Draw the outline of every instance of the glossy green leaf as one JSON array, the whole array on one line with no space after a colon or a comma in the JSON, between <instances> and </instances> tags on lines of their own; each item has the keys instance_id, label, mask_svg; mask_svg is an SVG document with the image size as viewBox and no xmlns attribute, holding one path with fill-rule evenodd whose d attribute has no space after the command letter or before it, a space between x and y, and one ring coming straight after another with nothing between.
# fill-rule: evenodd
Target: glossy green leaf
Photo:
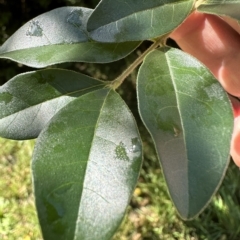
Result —
<instances>
[{"instance_id":1,"label":"glossy green leaf","mask_svg":"<svg viewBox=\"0 0 240 240\"><path fill-rule=\"evenodd\" d=\"M3 137L13 139L28 139L37 137L48 121L64 106L77 97L94 90L105 87L104 82L94 79L82 74L71 71L56 69L46 69L48 70L43 70L25 73L16 76L5 84L0 87L0 136Z\"/></svg>"},{"instance_id":2,"label":"glossy green leaf","mask_svg":"<svg viewBox=\"0 0 240 240\"><path fill-rule=\"evenodd\" d=\"M133 117L126 105L117 93L112 90L104 88L85 95L71 102L55 115L48 126L43 130L39 137L34 151L32 164L36 205L44 240L51 240L55 239L62 240L106 240L111 238L121 222L138 178L142 160L142 151L141 140Z\"/></svg>"},{"instance_id":3,"label":"glossy green leaf","mask_svg":"<svg viewBox=\"0 0 240 240\"><path fill-rule=\"evenodd\" d=\"M200 63L194 58L179 50L167 48L151 52L146 58L139 71L137 91L138 91L139 110L142 118L154 141L160 160L171 197L179 213L183 219L189 219L194 217L204 208L218 188L225 173L229 161L230 143L232 131L233 119L231 105L225 92L217 81L205 66Z\"/></svg>"},{"instance_id":4,"label":"glossy green leaf","mask_svg":"<svg viewBox=\"0 0 240 240\"><path fill-rule=\"evenodd\" d=\"M222 15L228 16L234 18L238 20L240 20L240 10L239 12L240 6L240 0L206 0L197 8L198 10L199 11L211 14Z\"/></svg>"},{"instance_id":5,"label":"glossy green leaf","mask_svg":"<svg viewBox=\"0 0 240 240\"><path fill-rule=\"evenodd\" d=\"M93 62L102 63L115 61L124 57L133 51L139 44L139 42L127 42L119 44L110 43L112 44L97 43L91 40L86 29L86 23L93 10L87 8L77 7L62 7L43 14L33 19L25 24L8 39L0 48L0 58L6 58L30 66L39 68L62 62Z\"/></svg>"},{"instance_id":6,"label":"glossy green leaf","mask_svg":"<svg viewBox=\"0 0 240 240\"><path fill-rule=\"evenodd\" d=\"M87 24L87 28L93 39L102 42L113 42L136 41L155 38L170 32L180 24L189 14L193 6L193 0L126 0L122 1L102 0L90 17Z\"/></svg>"}]
</instances>

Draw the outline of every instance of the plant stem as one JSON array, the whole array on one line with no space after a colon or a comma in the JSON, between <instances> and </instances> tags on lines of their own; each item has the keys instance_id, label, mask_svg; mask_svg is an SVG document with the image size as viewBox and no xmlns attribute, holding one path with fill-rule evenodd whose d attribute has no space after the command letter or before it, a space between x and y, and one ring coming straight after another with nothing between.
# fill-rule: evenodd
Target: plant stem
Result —
<instances>
[{"instance_id":1,"label":"plant stem","mask_svg":"<svg viewBox=\"0 0 240 240\"><path fill-rule=\"evenodd\" d=\"M133 71L133 70L141 64L147 54L151 51L156 48L164 42L163 37L162 37L158 39L149 47L149 48L134 61L122 74L110 83L111 88L115 90L116 89L120 86L123 82Z\"/></svg>"},{"instance_id":2,"label":"plant stem","mask_svg":"<svg viewBox=\"0 0 240 240\"><path fill-rule=\"evenodd\" d=\"M193 11L197 9L198 7L199 6L205 2L205 0L195 0Z\"/></svg>"}]
</instances>

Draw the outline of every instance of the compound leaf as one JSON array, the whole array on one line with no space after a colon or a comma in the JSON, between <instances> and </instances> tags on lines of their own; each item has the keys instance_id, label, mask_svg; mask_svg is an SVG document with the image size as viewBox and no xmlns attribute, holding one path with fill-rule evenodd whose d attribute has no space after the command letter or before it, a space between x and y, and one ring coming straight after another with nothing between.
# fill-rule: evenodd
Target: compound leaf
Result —
<instances>
[{"instance_id":1,"label":"compound leaf","mask_svg":"<svg viewBox=\"0 0 240 240\"><path fill-rule=\"evenodd\" d=\"M19 140L20 139L27 139L36 138L45 125L52 117L55 114L64 106L77 97L94 90L105 87L105 83L82 74L71 71L58 69L47 69L21 74L16 76L2 86L0 88L0 136L2 137Z\"/></svg>"},{"instance_id":2,"label":"compound leaf","mask_svg":"<svg viewBox=\"0 0 240 240\"><path fill-rule=\"evenodd\" d=\"M117 93L112 90L106 88L101 90L94 91L76 99L67 105L54 116L49 124L42 132L39 137L34 151L32 164L36 204L44 239L73 240L105 240L110 239L118 227L123 217L138 178L142 160L142 151L141 140L133 117L126 105Z\"/></svg>"},{"instance_id":3,"label":"compound leaf","mask_svg":"<svg viewBox=\"0 0 240 240\"><path fill-rule=\"evenodd\" d=\"M180 24L188 15L192 9L194 0L132 0L122 1L102 0L96 8L90 17L87 24L87 28L94 40L102 42L115 42L138 41L155 38L170 32Z\"/></svg>"},{"instance_id":4,"label":"compound leaf","mask_svg":"<svg viewBox=\"0 0 240 240\"><path fill-rule=\"evenodd\" d=\"M211 14L219 15L223 15L228 16L235 19L240 20L239 7L240 9L240 0L205 0L198 8L197 7L198 11Z\"/></svg>"},{"instance_id":5,"label":"compound leaf","mask_svg":"<svg viewBox=\"0 0 240 240\"><path fill-rule=\"evenodd\" d=\"M171 197L179 213L183 219L189 219L194 217L204 208L218 188L225 173L229 160L230 145L233 123L233 116L231 106L227 95L218 82L212 75L207 68L200 63L194 58L179 50L165 48L160 50L155 50L148 55L140 69L138 77L138 84L137 89L138 93L139 109L142 119L152 136L159 156L165 177Z\"/></svg>"},{"instance_id":6,"label":"compound leaf","mask_svg":"<svg viewBox=\"0 0 240 240\"><path fill-rule=\"evenodd\" d=\"M127 42L119 44L113 43L98 43L91 40L86 29L86 23L93 10L81 7L62 7L43 14L33 19L25 24L8 39L0 48L0 58L5 58L13 60L29 66L39 68L62 62L92 62L103 63L115 61L124 57L133 51L138 46L140 42Z\"/></svg>"}]
</instances>

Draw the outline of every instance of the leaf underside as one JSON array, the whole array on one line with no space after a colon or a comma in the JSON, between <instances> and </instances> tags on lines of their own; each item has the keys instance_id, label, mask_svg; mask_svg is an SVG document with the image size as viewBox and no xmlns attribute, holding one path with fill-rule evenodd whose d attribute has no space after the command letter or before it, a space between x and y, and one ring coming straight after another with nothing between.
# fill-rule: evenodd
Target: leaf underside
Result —
<instances>
[{"instance_id":1,"label":"leaf underside","mask_svg":"<svg viewBox=\"0 0 240 240\"><path fill-rule=\"evenodd\" d=\"M219 15L228 16L237 20L240 20L240 16L239 12L240 6L240 0L207 0L197 8L198 11L211 14Z\"/></svg>"},{"instance_id":2,"label":"leaf underside","mask_svg":"<svg viewBox=\"0 0 240 240\"><path fill-rule=\"evenodd\" d=\"M138 178L142 160L142 151L141 140L133 117L126 105L117 93L107 88L100 90L94 91L76 99L64 107L58 114L54 116L50 123L39 136L34 152L32 165L36 204L44 239L73 240L106 240L111 238L121 222Z\"/></svg>"},{"instance_id":3,"label":"leaf underside","mask_svg":"<svg viewBox=\"0 0 240 240\"><path fill-rule=\"evenodd\" d=\"M0 58L6 58L33 67L40 68L59 63L66 62L84 62L103 63L112 62L120 59L131 53L141 42L109 43L98 43L91 40L89 34L86 29L86 23L93 10L91 9L80 7L61 7L40 15L25 24L10 37L0 48Z\"/></svg>"},{"instance_id":4,"label":"leaf underside","mask_svg":"<svg viewBox=\"0 0 240 240\"><path fill-rule=\"evenodd\" d=\"M18 140L36 138L51 118L63 107L77 97L105 86L105 83L82 74L71 71L58 69L47 69L21 74L16 76L0 87L0 136L6 138Z\"/></svg>"},{"instance_id":5,"label":"leaf underside","mask_svg":"<svg viewBox=\"0 0 240 240\"><path fill-rule=\"evenodd\" d=\"M160 0L162 1L150 0L147 1L143 0L117 1L107 0L102 0L96 8L90 17L87 24L87 28L90 33L91 38L100 42L113 42L140 41L155 38L168 33L178 26L188 15L192 9L194 1L190 0Z\"/></svg>"},{"instance_id":6,"label":"leaf underside","mask_svg":"<svg viewBox=\"0 0 240 240\"><path fill-rule=\"evenodd\" d=\"M207 204L218 188L225 173L229 161L230 143L232 131L233 119L231 107L229 100L225 92L206 67L201 64L194 58L179 50L165 48L160 50L156 50L147 55L145 60L139 71L137 87L139 107L140 114L142 119L153 138L160 160L171 197L180 215L184 219L190 219L196 216Z\"/></svg>"}]
</instances>

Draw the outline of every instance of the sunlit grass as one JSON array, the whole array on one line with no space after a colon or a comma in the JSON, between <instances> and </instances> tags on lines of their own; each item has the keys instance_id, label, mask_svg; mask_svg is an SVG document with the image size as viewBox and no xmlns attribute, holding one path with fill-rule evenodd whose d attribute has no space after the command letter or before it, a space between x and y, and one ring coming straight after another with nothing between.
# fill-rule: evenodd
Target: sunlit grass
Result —
<instances>
[{"instance_id":1,"label":"sunlit grass","mask_svg":"<svg viewBox=\"0 0 240 240\"><path fill-rule=\"evenodd\" d=\"M145 159L137 187L135 191L126 216L119 230L113 240L207 240L240 240L240 171L232 164L228 171L222 187L209 206L196 220L189 222L182 221L177 214L175 209L170 201L160 168L153 149L148 143L149 139L144 139L145 153ZM30 167L32 150L34 142L30 141L20 142L0 139L0 240L38 240L42 239L35 209L32 191Z\"/></svg>"},{"instance_id":2,"label":"sunlit grass","mask_svg":"<svg viewBox=\"0 0 240 240\"><path fill-rule=\"evenodd\" d=\"M13 240L17 240L40 239L40 232L36 215L33 197L30 170L30 161L33 145L33 141L18 142L4 139L0 139L0 211L0 239Z\"/></svg>"}]
</instances>

